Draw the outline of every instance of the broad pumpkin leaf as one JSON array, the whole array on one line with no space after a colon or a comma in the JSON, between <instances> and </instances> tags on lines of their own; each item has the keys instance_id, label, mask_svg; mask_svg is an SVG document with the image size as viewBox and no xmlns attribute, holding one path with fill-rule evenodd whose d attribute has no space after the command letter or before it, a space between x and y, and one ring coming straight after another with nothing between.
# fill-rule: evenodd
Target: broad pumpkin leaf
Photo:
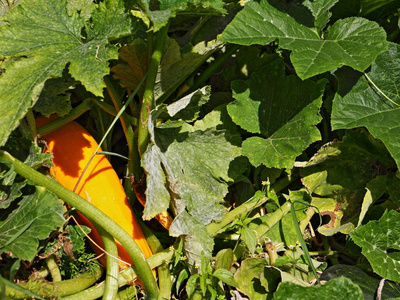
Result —
<instances>
[{"instance_id":1,"label":"broad pumpkin leaf","mask_svg":"<svg viewBox=\"0 0 400 300\"><path fill-rule=\"evenodd\" d=\"M371 221L365 225L361 226L356 230L350 234L351 237L356 244L362 248L362 253L367 258L375 273L389 280L400 281L400 246L399 242L400 238L400 231L398 225L400 221L400 214L393 210L388 210L379 220Z\"/></svg>"},{"instance_id":2,"label":"broad pumpkin leaf","mask_svg":"<svg viewBox=\"0 0 400 300\"><path fill-rule=\"evenodd\" d=\"M400 133L399 129L400 109L400 58L399 45L390 43L388 51L379 55L369 70L365 71L365 75L348 69L338 71L336 75L338 80L339 88L334 99L332 111L332 125L333 129L353 128L360 127L366 127L373 136L381 140L385 145L395 160L398 166L400 166Z\"/></svg>"},{"instance_id":3,"label":"broad pumpkin leaf","mask_svg":"<svg viewBox=\"0 0 400 300\"><path fill-rule=\"evenodd\" d=\"M123 1L109 0L100 3L92 12L90 22L85 22L85 18L75 11L71 16L67 12L67 0L53 0L49 1L33 0L23 2L0 19L0 58L6 58L10 61L0 79L0 107L7 107L0 116L0 146L4 144L11 131L17 127L19 121L36 102L46 80L55 77L61 77L63 70L67 67L72 77L83 84L87 90L98 96L102 95L104 84L103 77L109 73L108 60L118 58L118 48L108 42L109 40L130 33L130 20L124 12ZM85 37L81 32L85 30Z\"/></svg>"},{"instance_id":4,"label":"broad pumpkin leaf","mask_svg":"<svg viewBox=\"0 0 400 300\"><path fill-rule=\"evenodd\" d=\"M42 187L36 187L36 192L28 196L24 196L20 202L18 207L10 213L9 210L2 211L3 216L1 216L0 229L0 252L12 252L14 257L20 258L31 262L37 253L37 249L39 245L39 240L47 238L51 232L62 226L65 221L63 214L63 206L59 199L53 194L47 191Z\"/></svg>"},{"instance_id":5,"label":"broad pumpkin leaf","mask_svg":"<svg viewBox=\"0 0 400 300\"><path fill-rule=\"evenodd\" d=\"M344 300L350 299L355 300L360 300L364 299L362 291L360 287L352 282L351 280L345 277L340 277L331 280L324 284L325 285L321 285L306 287L300 286L290 282L284 282L279 285L278 290L274 294L274 299L278 300L297 299L309 299Z\"/></svg>"},{"instance_id":6,"label":"broad pumpkin leaf","mask_svg":"<svg viewBox=\"0 0 400 300\"><path fill-rule=\"evenodd\" d=\"M203 89L192 93L192 100L184 98L179 101L168 106L160 106L152 112L148 127L152 137L152 143L145 152L142 160L142 164L147 174L146 205L144 211L144 218L149 219L171 206L176 216L169 233L174 236L184 236L186 253L190 263L200 262L202 250L209 257L213 246L213 240L206 231L205 226L214 220L221 219L226 209L221 205L228 190L228 182L232 180L228 173L231 162L237 157L241 155L240 147L233 145L228 141L224 130L209 129L204 131L195 130L193 126L181 120L174 120L174 118L185 118L191 121L196 115L194 103L199 107L206 99L199 98L199 91L207 91ZM155 127L155 121L162 116L163 120L170 119L164 123Z\"/></svg>"},{"instance_id":7,"label":"broad pumpkin leaf","mask_svg":"<svg viewBox=\"0 0 400 300\"><path fill-rule=\"evenodd\" d=\"M244 129L259 136L250 137L243 142L243 154L248 157L251 163L255 166L263 164L268 167L283 168L291 168L297 156L312 143L320 139L320 132L315 126L321 119L319 112L321 104L325 81L316 83L310 80L301 81L296 75L285 76L283 62L279 59L275 59L262 70L253 73L248 81L234 81L232 84L233 96L236 100L228 105L228 112L234 122Z\"/></svg>"},{"instance_id":8,"label":"broad pumpkin leaf","mask_svg":"<svg viewBox=\"0 0 400 300\"><path fill-rule=\"evenodd\" d=\"M322 38L318 35L317 30L298 23L293 17L269 4L267 0L261 0L260 2L252 1L248 2L243 10L237 14L233 21L229 24L221 36L222 41L245 45L259 44L265 45L278 39L280 48L291 50L291 61L301 79L305 79L346 65L362 72L373 62L377 55L387 49L386 33L377 23L361 18L353 17L339 20L326 30ZM320 27L326 20L326 16L324 21L316 20L316 22L321 22Z\"/></svg>"},{"instance_id":9,"label":"broad pumpkin leaf","mask_svg":"<svg viewBox=\"0 0 400 300\"><path fill-rule=\"evenodd\" d=\"M60 118L68 114L72 108L71 104L70 99L71 94L67 91L72 88L73 88L76 83L69 74L65 70L62 77L48 79L45 84L41 93L34 107L35 112L39 112L44 116L48 117L52 114L57 114Z\"/></svg>"}]
</instances>

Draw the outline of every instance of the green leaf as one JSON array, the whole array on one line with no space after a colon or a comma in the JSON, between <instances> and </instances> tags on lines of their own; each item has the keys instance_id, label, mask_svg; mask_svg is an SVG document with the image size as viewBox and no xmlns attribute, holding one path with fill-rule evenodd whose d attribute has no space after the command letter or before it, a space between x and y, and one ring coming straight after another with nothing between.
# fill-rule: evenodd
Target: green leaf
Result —
<instances>
[{"instance_id":1,"label":"green leaf","mask_svg":"<svg viewBox=\"0 0 400 300\"><path fill-rule=\"evenodd\" d=\"M38 112L47 117L55 113L60 117L62 117L68 114L72 108L71 104L70 99L71 94L66 91L72 88L75 84L75 82L68 73L64 71L63 77L57 78L52 78L47 80L39 97L33 109Z\"/></svg>"},{"instance_id":2,"label":"green leaf","mask_svg":"<svg viewBox=\"0 0 400 300\"><path fill-rule=\"evenodd\" d=\"M310 10L314 17L314 25L320 34L324 28L329 21L332 14L329 10L340 0L325 0L313 1L307 0L302 4L305 6Z\"/></svg>"},{"instance_id":3,"label":"green leaf","mask_svg":"<svg viewBox=\"0 0 400 300\"><path fill-rule=\"evenodd\" d=\"M240 267L234 276L237 283L238 290L251 298L256 300L263 299L267 299L267 292L264 286L261 285L260 277L264 276L264 270L268 264L267 260L260 258L251 258L243 261Z\"/></svg>"},{"instance_id":4,"label":"green leaf","mask_svg":"<svg viewBox=\"0 0 400 300\"><path fill-rule=\"evenodd\" d=\"M229 271L225 269L221 268L213 272L212 275L230 286L235 287L237 286L237 284L232 273Z\"/></svg>"},{"instance_id":5,"label":"green leaf","mask_svg":"<svg viewBox=\"0 0 400 300\"><path fill-rule=\"evenodd\" d=\"M9 108L2 113L0 120L0 146L4 144L11 131L17 126L19 121L36 102L46 80L53 77L60 77L67 64L69 72L74 79L81 82L87 90L98 96L102 95L104 86L103 77L109 73L108 60L117 58L118 54L117 47L109 44L109 40L130 33L130 22L128 16L124 12L124 7L122 1L110 0L100 3L92 13L90 22L85 23L85 19L77 13L68 16L65 0L51 1L32 0L23 2L16 8L2 17L0 29L0 58L9 57L14 59L0 78L0 106ZM81 36L84 29L86 36Z\"/></svg>"},{"instance_id":6,"label":"green leaf","mask_svg":"<svg viewBox=\"0 0 400 300\"><path fill-rule=\"evenodd\" d=\"M44 239L48 237L50 233L65 222L63 215L63 207L58 198L41 187L36 187L36 193L28 196L24 196L19 204L18 208L10 213L8 211L2 212L9 214L7 218L0 222L0 252L12 252L15 257L30 261L36 256L40 238ZM10 239L13 242L9 243Z\"/></svg>"},{"instance_id":7,"label":"green leaf","mask_svg":"<svg viewBox=\"0 0 400 300\"><path fill-rule=\"evenodd\" d=\"M332 111L332 125L333 129L353 128L360 127L366 127L373 136L381 140L385 145L392 156L395 160L398 166L400 166L400 133L399 129L400 107L400 96L399 92L400 82L400 46L390 43L388 51L379 55L364 76L360 73L348 69L339 71L337 74L339 85L339 89L335 96Z\"/></svg>"},{"instance_id":8,"label":"green leaf","mask_svg":"<svg viewBox=\"0 0 400 300\"><path fill-rule=\"evenodd\" d=\"M80 11L80 16L85 18L85 20L89 18L93 10L94 8L95 10L95 5L92 0L68 0L67 5L67 11L69 16L72 16L76 11Z\"/></svg>"},{"instance_id":9,"label":"green leaf","mask_svg":"<svg viewBox=\"0 0 400 300\"><path fill-rule=\"evenodd\" d=\"M237 14L234 20L230 23L221 36L222 41L246 45L258 44L264 45L278 39L280 47L291 50L291 61L301 79L305 79L340 67L346 65L363 72L374 60L378 54L387 50L386 33L378 24L361 18L352 18L342 19L333 24L325 33L321 39L315 30L298 23L294 18L270 5L267 0L263 0L259 3L255 1L248 2L243 10Z\"/></svg>"},{"instance_id":10,"label":"green leaf","mask_svg":"<svg viewBox=\"0 0 400 300\"><path fill-rule=\"evenodd\" d=\"M380 281L383 279L376 276L370 276L359 268L354 266L341 264L337 264L330 267L325 270L321 275L320 279L328 281L338 277L346 277L350 279L362 289L364 296L365 300L372 300L376 299L376 295L379 287ZM381 299L390 299L400 295L399 290L400 286L393 283L388 284L386 283L381 291Z\"/></svg>"},{"instance_id":11,"label":"green leaf","mask_svg":"<svg viewBox=\"0 0 400 300\"><path fill-rule=\"evenodd\" d=\"M26 185L26 181L22 182L14 183L10 185L4 185L4 179L2 183L3 185L0 191L0 209L6 209L11 203L22 195L21 189Z\"/></svg>"},{"instance_id":12,"label":"green leaf","mask_svg":"<svg viewBox=\"0 0 400 300\"><path fill-rule=\"evenodd\" d=\"M400 214L393 210L389 210L378 221L371 221L365 225L361 226L356 230L350 234L351 237L356 244L362 248L362 252L370 263L375 273L389 280L400 281L400 246L399 242L400 238L400 230L397 228L400 221Z\"/></svg>"},{"instance_id":13,"label":"green leaf","mask_svg":"<svg viewBox=\"0 0 400 300\"><path fill-rule=\"evenodd\" d=\"M280 59L276 59L268 65L268 72L264 69L251 75L250 79L246 81L234 81L232 85L233 95L236 100L228 105L228 112L234 122L248 132L261 134L262 137L258 136L248 138L243 144L243 154L248 157L251 163L255 166L263 164L268 167L283 168L291 168L297 156L313 142L320 139L320 132L315 126L321 119L319 112L322 101L322 95L326 81L317 83L310 80L301 81L296 75L284 76L284 64Z\"/></svg>"},{"instance_id":14,"label":"green leaf","mask_svg":"<svg viewBox=\"0 0 400 300\"><path fill-rule=\"evenodd\" d=\"M229 248L227 248L220 250L217 254L215 260L215 270L221 269L222 268L228 270L231 268L234 261L234 255L233 250Z\"/></svg>"},{"instance_id":15,"label":"green leaf","mask_svg":"<svg viewBox=\"0 0 400 300\"><path fill-rule=\"evenodd\" d=\"M257 244L257 239L255 231L252 230L246 226L242 228L241 233L241 239L243 240L252 255L255 252Z\"/></svg>"},{"instance_id":16,"label":"green leaf","mask_svg":"<svg viewBox=\"0 0 400 300\"><path fill-rule=\"evenodd\" d=\"M132 91L135 90L145 75L148 69L148 61L147 56L148 56L146 43L140 39L136 39L131 43L127 45L122 47L119 52L119 58L120 62L111 69L114 78L118 79L122 87L127 88L128 91ZM144 84L140 88L138 93L141 98L143 95L144 89Z\"/></svg>"},{"instance_id":17,"label":"green leaf","mask_svg":"<svg viewBox=\"0 0 400 300\"><path fill-rule=\"evenodd\" d=\"M338 300L346 300L350 299L355 300L359 299L360 300L364 299L360 287L355 284L349 279L344 277L340 277L329 281L326 284L308 287L304 287L294 284L290 282L284 282L279 285L278 290L274 294L274 299L278 300L297 299L315 299Z\"/></svg>"},{"instance_id":18,"label":"green leaf","mask_svg":"<svg viewBox=\"0 0 400 300\"><path fill-rule=\"evenodd\" d=\"M204 131L195 131L192 126L182 121L168 121L154 128L154 124L161 114L164 118L179 117L187 117L191 120L196 113L193 104L198 104L204 103L196 96L193 102L184 100L168 106L161 106L153 111L149 123L149 130L152 136L152 143L145 152L142 160L142 164L147 174L146 205L144 211L144 218L151 218L171 206L176 217L170 229L170 234L174 236L185 236L185 250L191 249L187 254L190 263L200 262L201 250L209 257L213 245L213 241L204 226L215 220L221 219L226 209L221 205L228 190L228 182L232 180L228 173L231 162L242 153L240 148L231 144L227 139L225 131L211 129ZM204 93L208 89L202 89L199 95ZM192 95L198 95L198 91Z\"/></svg>"}]
</instances>

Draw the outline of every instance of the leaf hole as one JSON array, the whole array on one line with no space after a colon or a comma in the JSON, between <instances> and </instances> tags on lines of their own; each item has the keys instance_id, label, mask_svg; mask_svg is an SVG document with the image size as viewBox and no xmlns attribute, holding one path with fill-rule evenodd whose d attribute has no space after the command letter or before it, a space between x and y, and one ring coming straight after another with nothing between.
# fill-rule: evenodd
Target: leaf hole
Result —
<instances>
[{"instance_id":1,"label":"leaf hole","mask_svg":"<svg viewBox=\"0 0 400 300\"><path fill-rule=\"evenodd\" d=\"M386 251L387 254L394 253L400 253L400 250L398 249L390 248L389 247Z\"/></svg>"}]
</instances>

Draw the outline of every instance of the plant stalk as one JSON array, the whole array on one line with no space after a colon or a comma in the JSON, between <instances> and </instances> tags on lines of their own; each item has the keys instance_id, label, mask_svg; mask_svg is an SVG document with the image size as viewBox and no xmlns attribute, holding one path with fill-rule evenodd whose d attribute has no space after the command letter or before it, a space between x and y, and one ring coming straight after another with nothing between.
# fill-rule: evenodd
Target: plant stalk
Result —
<instances>
[{"instance_id":1,"label":"plant stalk","mask_svg":"<svg viewBox=\"0 0 400 300\"><path fill-rule=\"evenodd\" d=\"M148 123L150 115L151 110L155 107L154 90L155 82L157 75L165 43L167 36L169 25L166 25L160 29L156 37L155 45L150 60L148 75L146 81L145 88L143 96L143 100L141 106L140 118L138 128L138 147L140 155L143 155L146 149L150 138L148 130Z\"/></svg>"},{"instance_id":2,"label":"plant stalk","mask_svg":"<svg viewBox=\"0 0 400 300\"><path fill-rule=\"evenodd\" d=\"M96 227L96 231L97 230L102 240L104 247L105 251L107 252L106 257L106 273L105 286L104 293L102 298L103 300L114 299L116 298L118 291L119 264L117 260L114 257L119 257L118 256L118 250L114 238L101 227ZM108 255L108 254L114 255L113 256Z\"/></svg>"}]
</instances>

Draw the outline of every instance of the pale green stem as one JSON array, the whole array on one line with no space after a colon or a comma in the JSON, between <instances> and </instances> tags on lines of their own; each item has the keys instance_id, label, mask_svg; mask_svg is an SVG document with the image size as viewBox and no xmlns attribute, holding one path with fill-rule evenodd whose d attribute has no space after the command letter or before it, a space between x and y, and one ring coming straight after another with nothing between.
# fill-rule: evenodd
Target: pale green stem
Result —
<instances>
[{"instance_id":1,"label":"pale green stem","mask_svg":"<svg viewBox=\"0 0 400 300\"><path fill-rule=\"evenodd\" d=\"M116 298L118 291L119 264L115 257L118 257L118 250L114 238L104 230L100 227L96 227L96 231L97 230L102 240L104 247L105 252L106 250L106 271L105 288L104 293L102 298L103 300L114 299Z\"/></svg>"},{"instance_id":2,"label":"pale green stem","mask_svg":"<svg viewBox=\"0 0 400 300\"><path fill-rule=\"evenodd\" d=\"M49 271L52 277L52 281L54 282L58 282L62 280L61 273L58 266L57 262L54 255L50 255L50 256L46 258L46 264Z\"/></svg>"}]
</instances>

